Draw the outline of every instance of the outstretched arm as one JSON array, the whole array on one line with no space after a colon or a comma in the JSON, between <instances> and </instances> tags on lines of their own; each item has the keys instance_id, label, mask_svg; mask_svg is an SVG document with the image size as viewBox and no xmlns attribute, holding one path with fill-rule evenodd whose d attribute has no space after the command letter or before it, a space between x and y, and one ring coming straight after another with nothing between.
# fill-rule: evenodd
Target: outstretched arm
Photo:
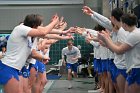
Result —
<instances>
[{"instance_id":1,"label":"outstretched arm","mask_svg":"<svg viewBox=\"0 0 140 93\"><path fill-rule=\"evenodd\" d=\"M112 25L110 20L102 15L101 15L98 13L92 10L91 9L90 7L86 6L84 6L82 10L83 10L84 13L90 16L91 16L91 18L97 22L97 23L110 31L112 31Z\"/></svg>"}]
</instances>

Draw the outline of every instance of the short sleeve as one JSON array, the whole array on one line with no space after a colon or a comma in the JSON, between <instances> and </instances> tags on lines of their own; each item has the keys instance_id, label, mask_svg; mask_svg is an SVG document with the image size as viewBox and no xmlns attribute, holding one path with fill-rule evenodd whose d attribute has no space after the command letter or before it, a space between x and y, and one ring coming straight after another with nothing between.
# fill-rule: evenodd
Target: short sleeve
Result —
<instances>
[{"instance_id":1,"label":"short sleeve","mask_svg":"<svg viewBox=\"0 0 140 93\"><path fill-rule=\"evenodd\" d=\"M133 47L134 46L139 43L140 43L140 31L138 32L139 31L135 32L133 34L133 32L129 34L127 38L126 39L125 43L126 43L131 46Z\"/></svg>"},{"instance_id":2,"label":"short sleeve","mask_svg":"<svg viewBox=\"0 0 140 93\"><path fill-rule=\"evenodd\" d=\"M123 41L125 41L128 34L128 32L127 32L122 28L120 28L117 34L117 41L123 43L125 42Z\"/></svg>"},{"instance_id":3,"label":"short sleeve","mask_svg":"<svg viewBox=\"0 0 140 93\"><path fill-rule=\"evenodd\" d=\"M22 24L20 29L22 30L21 35L23 36L27 36L29 32L30 32L32 28L24 25L23 26Z\"/></svg>"},{"instance_id":4,"label":"short sleeve","mask_svg":"<svg viewBox=\"0 0 140 93\"><path fill-rule=\"evenodd\" d=\"M65 55L65 49L63 47L62 51L62 55Z\"/></svg>"}]
</instances>

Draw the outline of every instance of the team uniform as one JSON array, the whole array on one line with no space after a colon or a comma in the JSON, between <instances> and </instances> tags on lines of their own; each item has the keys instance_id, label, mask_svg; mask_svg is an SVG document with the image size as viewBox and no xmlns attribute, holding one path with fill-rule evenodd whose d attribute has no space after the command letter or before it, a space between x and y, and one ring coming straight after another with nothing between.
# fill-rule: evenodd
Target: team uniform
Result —
<instances>
[{"instance_id":1,"label":"team uniform","mask_svg":"<svg viewBox=\"0 0 140 93\"><path fill-rule=\"evenodd\" d=\"M109 59L108 53L108 49L106 47L100 46L100 55L101 63L102 73L105 72L109 71L108 70L108 57Z\"/></svg>"},{"instance_id":2,"label":"team uniform","mask_svg":"<svg viewBox=\"0 0 140 93\"><path fill-rule=\"evenodd\" d=\"M29 71L30 71L32 67L36 69L37 72L38 70L38 66L36 62L36 59L32 58L30 58L27 60L29 64ZM38 38L35 38L33 42L33 46L32 46L31 50L36 49L34 50L38 50L37 44L38 42Z\"/></svg>"},{"instance_id":3,"label":"team uniform","mask_svg":"<svg viewBox=\"0 0 140 93\"><path fill-rule=\"evenodd\" d=\"M41 73L43 73L46 69L45 64L42 62L38 60L36 60L36 64L38 68L38 70L37 71ZM38 51L38 53L41 53L39 54L43 55L42 51Z\"/></svg>"},{"instance_id":4,"label":"team uniform","mask_svg":"<svg viewBox=\"0 0 140 93\"><path fill-rule=\"evenodd\" d=\"M118 75L121 74L122 74L125 79L126 79L127 76L126 71L126 65L125 54L117 55L119 54L114 53L114 57L115 55L114 59L114 63L115 65L113 69L112 68L112 72L114 80L113 81L115 82ZM115 39L114 43L115 42L119 42L124 43L125 40L127 35L128 35L128 32L127 32L121 27L116 34Z\"/></svg>"},{"instance_id":5,"label":"team uniform","mask_svg":"<svg viewBox=\"0 0 140 93\"><path fill-rule=\"evenodd\" d=\"M93 59L94 69L99 73L101 73L102 72L101 65L100 52L100 46L98 42L91 41L90 44L94 46L94 61Z\"/></svg>"},{"instance_id":6,"label":"team uniform","mask_svg":"<svg viewBox=\"0 0 140 93\"><path fill-rule=\"evenodd\" d=\"M7 49L5 57L1 59L0 66L0 84L6 84L8 81L9 80L13 77L19 81L19 72L25 64L27 59L28 59L28 57L31 53L31 49L29 45L27 35L28 33L32 28L25 26L21 24L17 26L16 26L10 36L7 42Z\"/></svg>"},{"instance_id":7,"label":"team uniform","mask_svg":"<svg viewBox=\"0 0 140 93\"><path fill-rule=\"evenodd\" d=\"M140 84L140 73L139 75L140 71L140 61L139 63L140 59L140 49L139 51L140 47L140 29L136 28L135 29L132 33L131 31L130 33L127 37L125 43L132 47L133 48L129 50L125 53L127 65L127 70L128 74L127 79L128 85L130 85L136 82L139 86Z\"/></svg>"},{"instance_id":8,"label":"team uniform","mask_svg":"<svg viewBox=\"0 0 140 93\"><path fill-rule=\"evenodd\" d=\"M78 63L77 62L78 60L73 61L71 58L74 57L79 56L77 57L81 57L80 51L77 47L73 46L72 45L72 50L69 50L68 47L63 48L62 51L62 56L66 55L67 59L66 60L67 63L66 64L67 69L71 69L75 72L77 72Z\"/></svg>"},{"instance_id":9,"label":"team uniform","mask_svg":"<svg viewBox=\"0 0 140 93\"><path fill-rule=\"evenodd\" d=\"M122 74L124 77L125 79L127 77L126 70L126 66L125 55L124 54L120 55L117 55L115 52L114 55L115 56L114 59L114 64L112 64L112 67L110 71L111 71L112 80L115 82L116 82L116 77L120 74ZM107 18L101 15L96 12L93 13L95 14L90 17L93 19L101 25L106 28L110 31L112 31L112 27L113 28L110 20ZM121 27L116 34L115 39L114 43L115 42L119 42L123 43L125 40L128 33L129 32L127 32ZM112 37L114 38L115 33Z\"/></svg>"},{"instance_id":10,"label":"team uniform","mask_svg":"<svg viewBox=\"0 0 140 93\"><path fill-rule=\"evenodd\" d=\"M21 77L21 75L25 78L29 78L30 74L30 70L29 66L30 62L31 62L33 61L30 61L34 59L29 56L27 60L26 59L26 63L22 68L20 72L19 70L19 74ZM31 37L28 37L28 45L31 49L32 52L33 46L34 48L33 41L31 39Z\"/></svg>"}]
</instances>

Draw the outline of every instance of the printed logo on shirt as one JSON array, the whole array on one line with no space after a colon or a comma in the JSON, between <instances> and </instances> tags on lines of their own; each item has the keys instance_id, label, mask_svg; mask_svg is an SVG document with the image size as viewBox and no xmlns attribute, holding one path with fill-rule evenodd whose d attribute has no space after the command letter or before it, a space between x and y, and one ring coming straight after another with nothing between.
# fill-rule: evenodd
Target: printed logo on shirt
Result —
<instances>
[{"instance_id":1,"label":"printed logo on shirt","mask_svg":"<svg viewBox=\"0 0 140 93\"><path fill-rule=\"evenodd\" d=\"M76 51L74 52L67 53L67 55L73 55L77 53Z\"/></svg>"}]
</instances>

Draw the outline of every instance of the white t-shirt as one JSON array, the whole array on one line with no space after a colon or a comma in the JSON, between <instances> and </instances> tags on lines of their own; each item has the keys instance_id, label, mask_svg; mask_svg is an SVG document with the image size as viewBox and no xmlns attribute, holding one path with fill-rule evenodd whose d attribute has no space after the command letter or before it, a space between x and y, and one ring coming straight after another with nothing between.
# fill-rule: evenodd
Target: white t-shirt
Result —
<instances>
[{"instance_id":1,"label":"white t-shirt","mask_svg":"<svg viewBox=\"0 0 140 93\"><path fill-rule=\"evenodd\" d=\"M112 31L111 34L111 38L113 42L115 41L117 34L117 33ZM113 52L109 50L108 51L109 55L109 59L114 59L115 55L114 57L114 52Z\"/></svg>"},{"instance_id":2,"label":"white t-shirt","mask_svg":"<svg viewBox=\"0 0 140 93\"><path fill-rule=\"evenodd\" d=\"M7 65L16 69L21 70L21 69L25 64L28 57L31 53L31 47L27 37L27 35L32 28L25 26L23 24L19 24L21 25L16 26L12 32L7 43L7 49L5 57L2 59L1 59L3 64Z\"/></svg>"},{"instance_id":3,"label":"white t-shirt","mask_svg":"<svg viewBox=\"0 0 140 93\"><path fill-rule=\"evenodd\" d=\"M100 46L100 58L104 60L104 59L108 59L109 57L108 53L108 49L106 47Z\"/></svg>"},{"instance_id":4,"label":"white t-shirt","mask_svg":"<svg viewBox=\"0 0 140 93\"><path fill-rule=\"evenodd\" d=\"M94 46L94 58L99 59L100 59L100 47L99 42L91 41L90 40L90 44Z\"/></svg>"},{"instance_id":5,"label":"white t-shirt","mask_svg":"<svg viewBox=\"0 0 140 93\"><path fill-rule=\"evenodd\" d=\"M100 46L98 47L94 47L94 58L98 59L102 58L100 56Z\"/></svg>"},{"instance_id":6,"label":"white t-shirt","mask_svg":"<svg viewBox=\"0 0 140 93\"><path fill-rule=\"evenodd\" d=\"M127 69L136 68L140 68L140 29L136 28L133 32L129 32L131 33L127 36L125 43L126 43L132 47L132 49L131 49L125 53L126 55Z\"/></svg>"},{"instance_id":7,"label":"white t-shirt","mask_svg":"<svg viewBox=\"0 0 140 93\"><path fill-rule=\"evenodd\" d=\"M81 55L80 51L77 47L73 46L72 45L72 50L69 50L68 47L63 48L62 51L62 56L66 55L67 59L66 58L67 63L73 64L77 62L78 60L75 61L71 60L71 58L79 56L77 57L81 57Z\"/></svg>"},{"instance_id":8,"label":"white t-shirt","mask_svg":"<svg viewBox=\"0 0 140 93\"><path fill-rule=\"evenodd\" d=\"M114 53L108 49L108 55L109 59L114 59Z\"/></svg>"},{"instance_id":9,"label":"white t-shirt","mask_svg":"<svg viewBox=\"0 0 140 93\"><path fill-rule=\"evenodd\" d=\"M28 37L29 40L32 44L31 49L32 52L33 49L37 50L38 49L37 46L38 38L36 37L33 42L34 43L32 43L31 38L32 37ZM27 60L27 63L35 64L36 63L36 59L35 59L31 57L30 56Z\"/></svg>"},{"instance_id":10,"label":"white t-shirt","mask_svg":"<svg viewBox=\"0 0 140 93\"><path fill-rule=\"evenodd\" d=\"M126 65L125 54L117 55L119 54L114 53L115 57L114 58L114 62L117 67L117 68L122 69L126 69ZM128 32L127 32L121 27L118 31L116 37L115 35L116 40L113 42L119 42L124 43L124 41L125 41L128 34Z\"/></svg>"}]
</instances>

